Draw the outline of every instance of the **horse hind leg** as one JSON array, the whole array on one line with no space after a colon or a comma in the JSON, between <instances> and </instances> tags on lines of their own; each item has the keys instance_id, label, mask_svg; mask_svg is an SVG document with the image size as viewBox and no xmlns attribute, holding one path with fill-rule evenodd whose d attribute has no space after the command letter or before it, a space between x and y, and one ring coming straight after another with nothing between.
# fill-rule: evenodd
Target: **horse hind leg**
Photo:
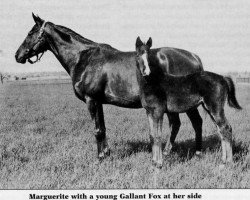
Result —
<instances>
[{"instance_id":1,"label":"horse hind leg","mask_svg":"<svg viewBox=\"0 0 250 200\"><path fill-rule=\"evenodd\" d=\"M232 129L230 124L226 121L225 123L219 126L218 127L219 130L218 131L220 135L221 139L222 151L222 158L223 164L228 163L232 163L233 161L232 144Z\"/></svg>"},{"instance_id":2,"label":"horse hind leg","mask_svg":"<svg viewBox=\"0 0 250 200\"><path fill-rule=\"evenodd\" d=\"M86 98L87 100L88 109L90 113L92 120L96 121L95 122L95 126L96 130L95 131L95 135L97 144L98 158L101 160L110 154L110 152L107 141L106 134L105 122L104 119L103 108L102 104L92 99L88 98Z\"/></svg>"},{"instance_id":3,"label":"horse hind leg","mask_svg":"<svg viewBox=\"0 0 250 200\"><path fill-rule=\"evenodd\" d=\"M167 113L167 114L169 121L169 126L171 130L171 134L169 135L168 136L167 142L164 149L163 154L167 156L174 147L175 145L175 140L180 128L181 124L180 120L179 115L178 113Z\"/></svg>"},{"instance_id":4,"label":"horse hind leg","mask_svg":"<svg viewBox=\"0 0 250 200\"><path fill-rule=\"evenodd\" d=\"M192 109L188 111L187 110L187 114L190 120L195 131L196 150L196 155L200 155L201 154L202 146L202 122L203 122L201 117L199 113L197 108L193 109Z\"/></svg>"},{"instance_id":5,"label":"horse hind leg","mask_svg":"<svg viewBox=\"0 0 250 200\"><path fill-rule=\"evenodd\" d=\"M224 108L218 109L217 108L215 112L211 111L213 109L210 109L206 106L203 107L208 111L208 112L215 123L217 127L218 133L220 137L221 141L222 151L222 160L223 164L229 163L233 163L232 142L232 130L231 126L227 120L224 113Z\"/></svg>"}]
</instances>

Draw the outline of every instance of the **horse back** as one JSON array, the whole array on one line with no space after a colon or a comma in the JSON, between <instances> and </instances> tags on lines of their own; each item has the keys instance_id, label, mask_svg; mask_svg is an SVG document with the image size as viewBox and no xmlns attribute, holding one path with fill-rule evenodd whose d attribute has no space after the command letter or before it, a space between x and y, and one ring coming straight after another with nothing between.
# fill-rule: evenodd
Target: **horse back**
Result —
<instances>
[{"instance_id":1,"label":"horse back","mask_svg":"<svg viewBox=\"0 0 250 200\"><path fill-rule=\"evenodd\" d=\"M191 52L185 50L167 47L162 47L164 48L152 49L151 50L149 56L149 60L151 61L151 65L155 66L153 65L161 66L167 74L174 75L186 75L191 74L197 72L203 71L203 66L201 61L199 57L195 54Z\"/></svg>"}]
</instances>

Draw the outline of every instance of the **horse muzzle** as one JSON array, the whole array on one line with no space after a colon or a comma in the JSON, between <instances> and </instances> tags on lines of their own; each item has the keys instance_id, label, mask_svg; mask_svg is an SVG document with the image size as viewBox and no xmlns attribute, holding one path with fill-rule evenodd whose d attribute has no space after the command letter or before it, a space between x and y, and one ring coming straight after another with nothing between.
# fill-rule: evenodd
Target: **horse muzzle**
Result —
<instances>
[{"instance_id":1,"label":"horse muzzle","mask_svg":"<svg viewBox=\"0 0 250 200\"><path fill-rule=\"evenodd\" d=\"M32 50L26 50L21 56L19 52L18 51L15 55L16 61L19 63L25 64L26 62L27 61L32 64L38 62L36 61L40 61L40 59L42 56L44 52L40 53L34 53L36 52ZM36 56L36 60L34 61L33 61L30 59L34 57L35 56ZM40 57L39 55L40 54Z\"/></svg>"},{"instance_id":2,"label":"horse muzzle","mask_svg":"<svg viewBox=\"0 0 250 200\"><path fill-rule=\"evenodd\" d=\"M15 56L16 62L23 64L25 64L27 59L26 58L22 56L23 57L20 57L16 54Z\"/></svg>"},{"instance_id":3,"label":"horse muzzle","mask_svg":"<svg viewBox=\"0 0 250 200\"><path fill-rule=\"evenodd\" d=\"M16 62L20 63L25 64L27 59L28 59L30 51L27 49L25 50L20 50L22 51L18 50L15 55Z\"/></svg>"}]
</instances>

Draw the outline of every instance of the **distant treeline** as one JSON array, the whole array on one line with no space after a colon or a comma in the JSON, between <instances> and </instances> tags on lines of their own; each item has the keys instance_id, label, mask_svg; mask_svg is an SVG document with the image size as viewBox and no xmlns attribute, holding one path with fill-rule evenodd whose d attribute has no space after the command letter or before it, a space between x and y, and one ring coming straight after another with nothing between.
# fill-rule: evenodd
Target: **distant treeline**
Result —
<instances>
[{"instance_id":1,"label":"distant treeline","mask_svg":"<svg viewBox=\"0 0 250 200\"><path fill-rule=\"evenodd\" d=\"M230 72L226 73L227 76L238 77L250 77L250 71L246 71L244 72Z\"/></svg>"},{"instance_id":2,"label":"distant treeline","mask_svg":"<svg viewBox=\"0 0 250 200\"><path fill-rule=\"evenodd\" d=\"M11 76L23 77L30 78L40 77L55 76L68 76L67 72L63 71L56 71L48 72L44 71L46 72L31 72L25 73L11 74Z\"/></svg>"},{"instance_id":3,"label":"distant treeline","mask_svg":"<svg viewBox=\"0 0 250 200\"><path fill-rule=\"evenodd\" d=\"M55 71L49 72L51 71L47 71L43 72L37 72L19 73L2 73L0 72L1 77L3 78L3 77L9 80L13 79L14 80L24 80L32 78L47 77L69 77L69 76L66 71ZM228 76L230 76L235 80L238 82L243 82L239 80L244 80L244 83L249 78L250 78L250 71L242 72L233 71L225 73L220 73L220 74Z\"/></svg>"}]
</instances>

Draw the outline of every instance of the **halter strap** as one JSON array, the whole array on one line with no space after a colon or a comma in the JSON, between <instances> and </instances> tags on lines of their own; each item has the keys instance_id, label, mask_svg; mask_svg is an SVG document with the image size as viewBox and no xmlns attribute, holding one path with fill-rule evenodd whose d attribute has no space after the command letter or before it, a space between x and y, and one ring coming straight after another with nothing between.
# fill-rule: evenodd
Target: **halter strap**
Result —
<instances>
[{"instance_id":1,"label":"halter strap","mask_svg":"<svg viewBox=\"0 0 250 200\"><path fill-rule=\"evenodd\" d=\"M46 23L48 22L44 21L39 31L38 40L40 38L44 31Z\"/></svg>"},{"instance_id":2,"label":"halter strap","mask_svg":"<svg viewBox=\"0 0 250 200\"><path fill-rule=\"evenodd\" d=\"M39 31L39 34L37 39L38 39L37 43L35 44L34 45L30 50L31 52L31 50L35 50L37 46L41 41L41 38L45 28L45 26L47 22L45 21L44 21ZM30 62L32 64L38 61L40 61L41 57L43 56L44 52L43 51L39 58L38 54L37 56L36 54L37 58L35 61L32 61L29 57L28 62Z\"/></svg>"}]
</instances>

